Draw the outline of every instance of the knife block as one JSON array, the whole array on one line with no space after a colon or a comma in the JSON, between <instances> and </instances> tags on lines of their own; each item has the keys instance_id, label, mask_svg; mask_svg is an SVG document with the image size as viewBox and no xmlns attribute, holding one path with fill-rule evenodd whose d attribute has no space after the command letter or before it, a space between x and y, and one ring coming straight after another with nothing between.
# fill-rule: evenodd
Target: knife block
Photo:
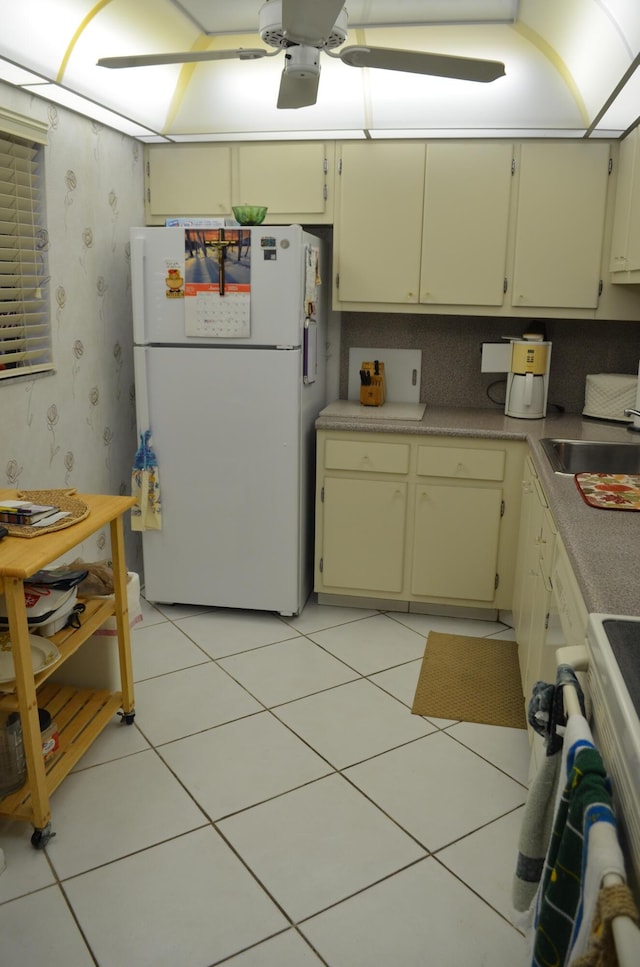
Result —
<instances>
[{"instance_id":1,"label":"knife block","mask_svg":"<svg viewBox=\"0 0 640 967\"><path fill-rule=\"evenodd\" d=\"M363 362L361 368L368 376L370 383L361 385L360 390L360 404L367 406L380 406L384 404L385 398L385 386L384 363L378 361L377 366L378 371L376 375L376 362Z\"/></svg>"}]
</instances>

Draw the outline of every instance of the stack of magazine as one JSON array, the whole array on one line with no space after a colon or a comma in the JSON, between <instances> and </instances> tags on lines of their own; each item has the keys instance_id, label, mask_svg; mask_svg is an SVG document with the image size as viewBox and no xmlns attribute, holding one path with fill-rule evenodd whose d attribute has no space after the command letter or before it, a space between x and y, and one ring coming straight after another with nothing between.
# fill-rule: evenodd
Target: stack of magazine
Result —
<instances>
[{"instance_id":1,"label":"stack of magazine","mask_svg":"<svg viewBox=\"0 0 640 967\"><path fill-rule=\"evenodd\" d=\"M0 523L7 524L34 526L47 526L64 517L69 515L65 512L61 512L59 507L52 505L37 504L27 500L0 500Z\"/></svg>"}]
</instances>

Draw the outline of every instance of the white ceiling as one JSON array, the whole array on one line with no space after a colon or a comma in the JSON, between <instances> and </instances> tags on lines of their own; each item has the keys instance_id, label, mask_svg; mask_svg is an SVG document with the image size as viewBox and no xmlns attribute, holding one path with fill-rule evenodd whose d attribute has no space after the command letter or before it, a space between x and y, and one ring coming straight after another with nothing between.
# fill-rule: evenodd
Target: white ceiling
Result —
<instances>
[{"instance_id":1,"label":"white ceiling","mask_svg":"<svg viewBox=\"0 0 640 967\"><path fill-rule=\"evenodd\" d=\"M4 18L0 38L0 78L63 104L145 140L208 140L334 137L619 137L637 122L640 112L640 0L347 0L349 31L346 42L484 58L505 62L506 75L491 83L483 84L372 69L354 69L323 53L317 105L280 112L275 106L283 63L282 55L251 61L226 60L204 63L109 70L95 65L98 57L194 50L265 47L257 31L262 0L9 0L12 13ZM617 96L622 79L629 79L626 88Z\"/></svg>"}]
</instances>

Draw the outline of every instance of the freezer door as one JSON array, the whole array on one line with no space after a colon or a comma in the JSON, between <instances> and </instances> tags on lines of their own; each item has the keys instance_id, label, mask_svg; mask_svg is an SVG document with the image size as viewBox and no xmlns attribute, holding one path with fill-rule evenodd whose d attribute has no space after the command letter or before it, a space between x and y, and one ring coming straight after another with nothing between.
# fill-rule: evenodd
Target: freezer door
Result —
<instances>
[{"instance_id":1,"label":"freezer door","mask_svg":"<svg viewBox=\"0 0 640 967\"><path fill-rule=\"evenodd\" d=\"M202 282L218 276L216 249L208 246L186 254L184 228L147 227L131 229L131 256L134 338L135 344L249 346L298 346L302 344L305 313L305 239L321 248L320 241L304 234L300 226L258 226L251 228L250 254L244 248L240 254L234 247L229 250L226 274L230 279L234 271L233 259L241 255L244 263L242 279L250 278L250 335L238 337L187 336L185 332L185 298L168 294L167 280L169 268L177 263L184 265L183 276L187 277L187 260ZM211 299L225 298L213 291Z\"/></svg>"},{"instance_id":2,"label":"freezer door","mask_svg":"<svg viewBox=\"0 0 640 967\"><path fill-rule=\"evenodd\" d=\"M162 506L162 530L143 532L145 594L151 601L174 602L297 613L309 589L309 533L302 519L313 500L311 477L307 468L308 448L301 447L301 351L280 351L151 347L136 350L137 390L146 386L147 404L138 401L138 413L149 412L153 447L157 456Z\"/></svg>"}]
</instances>

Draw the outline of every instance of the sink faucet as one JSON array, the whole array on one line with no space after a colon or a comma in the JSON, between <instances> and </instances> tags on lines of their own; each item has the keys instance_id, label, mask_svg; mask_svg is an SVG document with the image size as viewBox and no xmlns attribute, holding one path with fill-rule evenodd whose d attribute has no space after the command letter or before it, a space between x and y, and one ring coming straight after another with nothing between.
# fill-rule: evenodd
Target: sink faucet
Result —
<instances>
[{"instance_id":1,"label":"sink faucet","mask_svg":"<svg viewBox=\"0 0 640 967\"><path fill-rule=\"evenodd\" d=\"M624 410L624 415L629 416L631 416L640 417L640 410L632 408L629 408Z\"/></svg>"}]
</instances>

